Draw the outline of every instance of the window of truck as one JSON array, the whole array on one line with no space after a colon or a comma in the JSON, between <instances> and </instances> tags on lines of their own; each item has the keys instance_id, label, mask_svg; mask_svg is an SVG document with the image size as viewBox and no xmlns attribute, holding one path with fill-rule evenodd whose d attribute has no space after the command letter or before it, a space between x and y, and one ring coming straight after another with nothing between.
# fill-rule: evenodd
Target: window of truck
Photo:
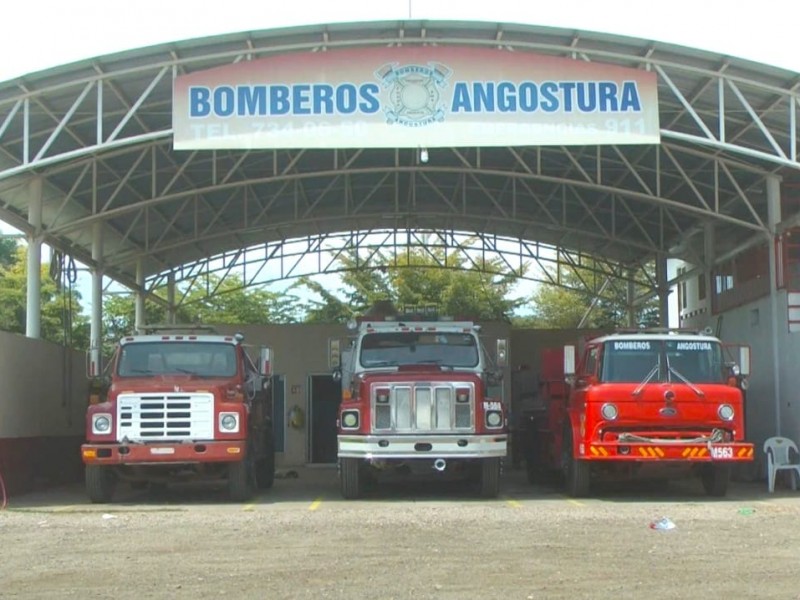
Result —
<instances>
[{"instance_id":1,"label":"window of truck","mask_svg":"<svg viewBox=\"0 0 800 600\"><path fill-rule=\"evenodd\" d=\"M194 342L135 342L126 344L122 347L117 369L118 375L124 377L139 377L166 374L187 374L203 377L231 377L237 374L237 364L235 348L231 343Z\"/></svg>"},{"instance_id":2,"label":"window of truck","mask_svg":"<svg viewBox=\"0 0 800 600\"><path fill-rule=\"evenodd\" d=\"M625 382L629 383L658 382L724 383L725 379L724 364L721 344L711 340L610 340L605 342L603 355L602 382Z\"/></svg>"},{"instance_id":3,"label":"window of truck","mask_svg":"<svg viewBox=\"0 0 800 600\"><path fill-rule=\"evenodd\" d=\"M451 332L385 332L367 334L362 337L360 349L360 365L365 368L419 364L431 364L459 368L477 367L479 360L478 344L475 335Z\"/></svg>"}]
</instances>

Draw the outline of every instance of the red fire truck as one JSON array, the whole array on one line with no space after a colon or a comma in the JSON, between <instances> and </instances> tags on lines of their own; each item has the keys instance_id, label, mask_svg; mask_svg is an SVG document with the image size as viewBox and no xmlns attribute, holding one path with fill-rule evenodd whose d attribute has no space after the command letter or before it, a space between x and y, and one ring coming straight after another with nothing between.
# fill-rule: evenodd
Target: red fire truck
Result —
<instances>
[{"instance_id":1,"label":"red fire truck","mask_svg":"<svg viewBox=\"0 0 800 600\"><path fill-rule=\"evenodd\" d=\"M502 459L507 453L506 417L501 391L490 397L489 389L500 385L507 356L507 340L497 339L495 365L491 365L479 338L479 326L472 322L405 314L397 317L367 317L351 324L356 334L348 348L340 353L339 340L331 340L330 355L335 377L341 377L343 395L338 418L338 454L342 495L348 499L361 497L366 481L376 482L380 474L388 471L415 474L428 473L442 477L446 474L469 478L478 484L482 497L494 497L498 495Z\"/></svg>"},{"instance_id":2,"label":"red fire truck","mask_svg":"<svg viewBox=\"0 0 800 600\"><path fill-rule=\"evenodd\" d=\"M533 482L545 471L560 471L563 475L566 491L570 496L584 496L589 493L591 482L595 477L629 475L675 476L681 471L697 471L708 496L725 496L733 463L753 460L753 445L745 442L743 390L747 387L750 359L748 346L739 347L738 364L725 361L727 349L709 332L692 332L661 329L614 333L586 341L577 370L575 346L543 353L539 398L525 419L526 456L529 479Z\"/></svg>"},{"instance_id":3,"label":"red fire truck","mask_svg":"<svg viewBox=\"0 0 800 600\"><path fill-rule=\"evenodd\" d=\"M244 348L242 335L224 336L188 328L153 327L145 335L131 335L120 340L109 366L110 376L94 379L94 391L86 416L86 442L82 447L86 488L90 501L97 503L111 502L117 481L127 481L137 488L152 484L162 486L188 477L226 480L230 499L241 501L247 499L256 487L264 489L272 485L274 477L274 455L271 404L268 392L270 369L270 350L262 347L257 368ZM96 354L90 352L89 375L95 375Z\"/></svg>"}]
</instances>

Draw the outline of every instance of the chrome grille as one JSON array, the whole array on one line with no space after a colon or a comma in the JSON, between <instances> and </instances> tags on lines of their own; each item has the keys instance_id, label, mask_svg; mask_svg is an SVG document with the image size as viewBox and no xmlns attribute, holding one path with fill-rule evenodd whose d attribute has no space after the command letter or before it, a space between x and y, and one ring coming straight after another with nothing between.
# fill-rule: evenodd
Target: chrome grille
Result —
<instances>
[{"instance_id":1,"label":"chrome grille","mask_svg":"<svg viewBox=\"0 0 800 600\"><path fill-rule=\"evenodd\" d=\"M156 441L189 439L194 440L214 440L214 408L213 395L208 393L170 393L168 394L119 394L117 402L117 441L125 439L132 441Z\"/></svg>"},{"instance_id":2,"label":"chrome grille","mask_svg":"<svg viewBox=\"0 0 800 600\"><path fill-rule=\"evenodd\" d=\"M474 384L446 382L432 384L410 384L402 383L374 385L372 391L373 427L376 431L413 432L430 432L471 431L474 427L473 419L475 396ZM458 401L457 390L468 390L469 397L468 401Z\"/></svg>"}]
</instances>

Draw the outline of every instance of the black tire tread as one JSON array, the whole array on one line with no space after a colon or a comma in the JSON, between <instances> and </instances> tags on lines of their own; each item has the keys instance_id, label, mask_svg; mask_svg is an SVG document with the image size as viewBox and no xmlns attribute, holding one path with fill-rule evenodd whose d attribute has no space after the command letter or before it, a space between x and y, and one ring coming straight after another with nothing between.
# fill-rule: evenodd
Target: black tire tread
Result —
<instances>
[{"instance_id":1,"label":"black tire tread","mask_svg":"<svg viewBox=\"0 0 800 600\"><path fill-rule=\"evenodd\" d=\"M86 465L85 470L85 483L87 495L92 503L111 503L113 495L116 485L114 474L109 467L101 465Z\"/></svg>"},{"instance_id":2,"label":"black tire tread","mask_svg":"<svg viewBox=\"0 0 800 600\"><path fill-rule=\"evenodd\" d=\"M344 499L359 499L363 494L363 479L360 472L360 460L356 458L342 458L340 464L340 472L341 492Z\"/></svg>"}]
</instances>

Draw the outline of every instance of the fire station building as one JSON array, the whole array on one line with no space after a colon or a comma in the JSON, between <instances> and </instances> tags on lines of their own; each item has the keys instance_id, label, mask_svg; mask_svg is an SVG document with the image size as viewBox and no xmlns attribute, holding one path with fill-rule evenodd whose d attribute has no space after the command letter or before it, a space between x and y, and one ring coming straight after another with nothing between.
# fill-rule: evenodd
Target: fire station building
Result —
<instances>
[{"instance_id":1,"label":"fire station building","mask_svg":"<svg viewBox=\"0 0 800 600\"><path fill-rule=\"evenodd\" d=\"M800 371L793 365L800 347L800 181L797 73L712 53L633 38L515 24L407 20L265 30L164 44L55 67L0 84L0 219L21 231L27 244L26 334L0 333L0 468L13 492L36 482L81 477L80 452L88 393L84 353L42 340L41 264L48 261L58 276L75 261L89 269L92 346L100 348L104 298L124 287L136 296L136 326L146 325L145 298L157 298L173 319L188 291L235 276L250 287L333 271L334 257L344 252L398 254L429 245L474 257L474 269L486 268L481 256L500 256L509 273L552 286L562 269L583 266L595 274L582 284L598 297L625 285L631 310L656 297L662 323L711 330L725 342L749 344L753 370L746 400L746 437L757 445L775 433L800 438ZM248 344L271 346L275 355L272 387L279 466L334 463L336 454L335 415L340 391L328 368L328 338L347 336L340 325L241 325L221 327L221 332L243 331ZM576 341L584 332L514 329L507 323L486 323L484 331L509 340L509 364L502 395L512 414L535 383L542 350ZM761 455L751 475L761 475Z\"/></svg>"}]
</instances>

